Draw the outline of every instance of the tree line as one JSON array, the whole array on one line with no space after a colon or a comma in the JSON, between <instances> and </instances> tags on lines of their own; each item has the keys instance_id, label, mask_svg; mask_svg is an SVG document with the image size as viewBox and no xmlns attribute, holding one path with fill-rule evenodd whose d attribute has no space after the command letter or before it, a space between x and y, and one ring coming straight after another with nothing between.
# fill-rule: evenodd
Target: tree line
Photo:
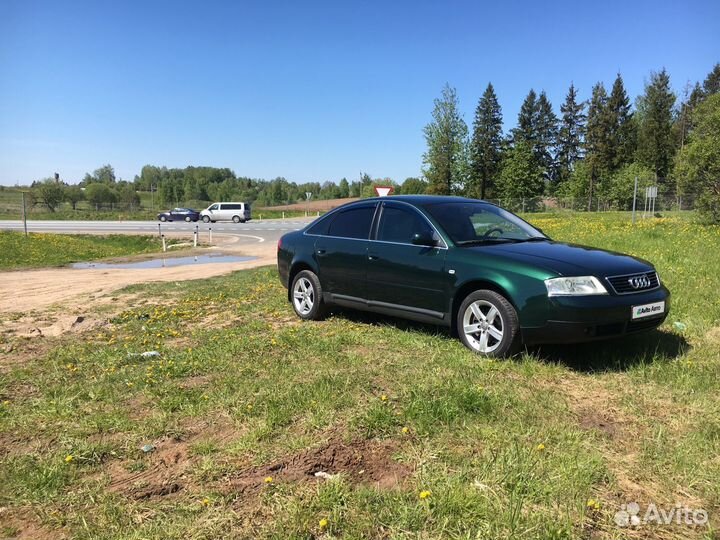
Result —
<instances>
[{"instance_id":1,"label":"tree line","mask_svg":"<svg viewBox=\"0 0 720 540\"><path fill-rule=\"evenodd\" d=\"M543 196L570 198L580 207L593 208L593 202L600 198L614 208L626 209L632 204L635 177L640 179L641 187L652 184L666 190L698 196L698 208L706 215L720 214L720 170L716 169L720 158L720 126L719 122L720 64L716 64L704 81L687 87L680 101L672 90L667 70L653 72L633 107L619 73L608 92L603 82L593 85L589 101L579 100L578 89L571 83L557 116L545 92L529 91L521 106L515 127L504 135L502 110L494 86L490 82L477 103L471 132L460 114L456 90L447 84L435 101L431 122L423 129L428 149L423 156L423 173L428 182L427 192L507 200L531 199Z\"/></svg>"}]
</instances>

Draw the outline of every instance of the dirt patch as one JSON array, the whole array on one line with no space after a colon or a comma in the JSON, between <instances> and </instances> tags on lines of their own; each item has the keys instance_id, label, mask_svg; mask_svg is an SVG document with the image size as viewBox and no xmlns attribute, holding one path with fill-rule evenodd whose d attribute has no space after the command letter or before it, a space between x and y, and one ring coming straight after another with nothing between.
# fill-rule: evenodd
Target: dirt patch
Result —
<instances>
[{"instance_id":1,"label":"dirt patch","mask_svg":"<svg viewBox=\"0 0 720 540\"><path fill-rule=\"evenodd\" d=\"M16 540L60 540L68 537L63 530L51 529L41 524L39 520L30 511L19 509L12 509L0 506L0 538L6 538Z\"/></svg>"},{"instance_id":2,"label":"dirt patch","mask_svg":"<svg viewBox=\"0 0 720 540\"><path fill-rule=\"evenodd\" d=\"M138 449L138 456L136 461L116 461L109 463L107 471L110 477L109 491L137 500L143 500L169 496L187 490L192 490L196 487L191 472L197 461L191 450L194 443L201 441L211 441L221 446L241 435L229 421L223 420L217 423L200 428L186 435L166 436L152 443L152 451L143 454L142 449ZM141 470L132 470L133 466L142 466Z\"/></svg>"},{"instance_id":3,"label":"dirt patch","mask_svg":"<svg viewBox=\"0 0 720 540\"><path fill-rule=\"evenodd\" d=\"M346 443L336 438L319 447L304 450L287 458L270 464L252 468L244 471L231 480L229 490L234 493L245 495L259 492L266 484L266 478L272 478L272 483L289 482L313 482L324 481L328 475L341 475L352 483L370 485L380 489L390 489L401 483L411 472L409 467L393 459L393 455L397 450L397 445L390 441L358 440Z\"/></svg>"},{"instance_id":4,"label":"dirt patch","mask_svg":"<svg viewBox=\"0 0 720 540\"><path fill-rule=\"evenodd\" d=\"M577 410L579 424L582 429L590 431L596 431L601 433L611 439L615 439L622 436L622 422L615 417L605 411L598 411L589 407L582 407Z\"/></svg>"},{"instance_id":5,"label":"dirt patch","mask_svg":"<svg viewBox=\"0 0 720 540\"><path fill-rule=\"evenodd\" d=\"M709 342L716 344L720 344L720 326L711 329L707 332L706 337Z\"/></svg>"},{"instance_id":6,"label":"dirt patch","mask_svg":"<svg viewBox=\"0 0 720 540\"><path fill-rule=\"evenodd\" d=\"M226 274L238 270L276 264L276 251L274 242L240 243L238 236L217 234L218 243L225 253L257 257L251 261L200 265L190 265L167 268L137 269L114 269L110 270L55 268L35 270L0 272L0 314L16 314L20 308L26 312L32 310L43 310L52 306L64 306L71 302L73 306L86 306L87 302L109 294L118 289L138 283L177 281L199 279Z\"/></svg>"}]
</instances>

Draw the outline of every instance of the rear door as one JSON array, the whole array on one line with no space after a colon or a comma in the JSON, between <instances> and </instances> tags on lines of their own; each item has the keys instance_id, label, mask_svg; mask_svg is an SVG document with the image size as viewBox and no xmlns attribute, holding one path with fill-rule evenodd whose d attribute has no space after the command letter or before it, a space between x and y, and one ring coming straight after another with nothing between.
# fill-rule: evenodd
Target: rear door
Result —
<instances>
[{"instance_id":1,"label":"rear door","mask_svg":"<svg viewBox=\"0 0 720 540\"><path fill-rule=\"evenodd\" d=\"M320 282L325 292L333 295L333 301L364 304L367 298L366 279L369 235L377 203L354 205L335 214L329 223L326 232L315 241L315 257L318 266Z\"/></svg>"},{"instance_id":2,"label":"rear door","mask_svg":"<svg viewBox=\"0 0 720 540\"><path fill-rule=\"evenodd\" d=\"M435 318L442 319L449 303L448 291L449 281L445 271L445 257L447 250L442 240L429 222L419 211L409 204L389 201L382 203L375 239L371 240L368 250L367 285L369 300L382 307L415 313ZM436 247L420 246L412 244L412 237L417 233L431 235L439 241Z\"/></svg>"}]
</instances>

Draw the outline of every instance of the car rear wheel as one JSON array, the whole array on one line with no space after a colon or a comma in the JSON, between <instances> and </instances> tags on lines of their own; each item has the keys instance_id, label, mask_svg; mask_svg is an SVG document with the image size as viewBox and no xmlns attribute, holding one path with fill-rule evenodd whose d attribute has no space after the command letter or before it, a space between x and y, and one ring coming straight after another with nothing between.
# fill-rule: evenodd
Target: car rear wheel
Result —
<instances>
[{"instance_id":1,"label":"car rear wheel","mask_svg":"<svg viewBox=\"0 0 720 540\"><path fill-rule=\"evenodd\" d=\"M204 216L203 215L202 220L205 223L209 223L211 221L209 217L210 216Z\"/></svg>"},{"instance_id":2,"label":"car rear wheel","mask_svg":"<svg viewBox=\"0 0 720 540\"><path fill-rule=\"evenodd\" d=\"M159 220L162 222L166 222L167 220L166 216L160 216Z\"/></svg>"},{"instance_id":3,"label":"car rear wheel","mask_svg":"<svg viewBox=\"0 0 720 540\"><path fill-rule=\"evenodd\" d=\"M291 289L291 297L293 308L298 316L305 320L318 320L323 317L325 310L325 305L322 298L322 288L318 278L314 273L308 270L303 270L294 277Z\"/></svg>"},{"instance_id":4,"label":"car rear wheel","mask_svg":"<svg viewBox=\"0 0 720 540\"><path fill-rule=\"evenodd\" d=\"M239 216L233 216L232 221L235 223L239 223L241 221Z\"/></svg>"},{"instance_id":5,"label":"car rear wheel","mask_svg":"<svg viewBox=\"0 0 720 540\"><path fill-rule=\"evenodd\" d=\"M491 290L478 290L467 296L460 306L457 316L457 327L459 336L464 345L476 353L494 357L502 357L511 356L519 350L520 343L519 324L517 314L513 306L501 295Z\"/></svg>"}]
</instances>

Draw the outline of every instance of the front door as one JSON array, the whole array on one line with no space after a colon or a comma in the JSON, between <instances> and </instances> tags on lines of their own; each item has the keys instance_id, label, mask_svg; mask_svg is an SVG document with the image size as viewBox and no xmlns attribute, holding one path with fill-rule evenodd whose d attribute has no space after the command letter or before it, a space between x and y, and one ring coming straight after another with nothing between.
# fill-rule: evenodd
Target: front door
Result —
<instances>
[{"instance_id":1,"label":"front door","mask_svg":"<svg viewBox=\"0 0 720 540\"><path fill-rule=\"evenodd\" d=\"M447 252L440 238L427 220L414 207L396 202L384 202L382 207L375 240L371 240L368 252L367 286L369 300L381 307L403 310L441 319L449 304L448 292L449 281L445 271L445 256ZM413 245L412 240L416 233L435 237L439 244L435 247Z\"/></svg>"}]
</instances>

